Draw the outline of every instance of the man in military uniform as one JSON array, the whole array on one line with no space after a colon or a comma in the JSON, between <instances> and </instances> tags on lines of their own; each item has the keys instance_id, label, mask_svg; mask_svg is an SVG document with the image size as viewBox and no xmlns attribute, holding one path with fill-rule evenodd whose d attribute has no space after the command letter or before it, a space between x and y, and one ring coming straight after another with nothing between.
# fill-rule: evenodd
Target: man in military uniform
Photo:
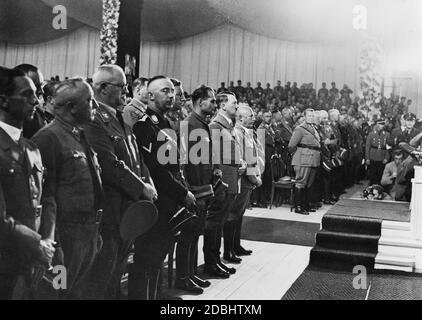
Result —
<instances>
[{"instance_id":1,"label":"man in military uniform","mask_svg":"<svg viewBox=\"0 0 422 320\"><path fill-rule=\"evenodd\" d=\"M193 265L193 260L196 260L196 256L197 250L192 247L197 247L197 243L201 226L200 221L192 220L184 226L178 240L176 251L176 276L175 287L182 290L196 294L201 294L204 290L196 284L198 283L206 286L206 283L201 279L193 275L194 270ZM170 114L177 110L181 110L184 103L184 96L182 84L181 82L175 79L170 79L175 87L175 100L173 108L166 114L166 117L169 121L170 125L175 132L180 133L180 124L183 120L183 116L177 116L177 122L172 122ZM184 137L180 137L179 143L184 143L190 139L184 140ZM202 211L197 213L201 215ZM202 225L204 220L202 219ZM211 113L206 114L210 115Z\"/></svg>"},{"instance_id":2,"label":"man in military uniform","mask_svg":"<svg viewBox=\"0 0 422 320\"><path fill-rule=\"evenodd\" d=\"M225 86L225 82L221 82L221 87L217 90L217 94L218 93L228 90L227 89Z\"/></svg>"},{"instance_id":3,"label":"man in military uniform","mask_svg":"<svg viewBox=\"0 0 422 320\"><path fill-rule=\"evenodd\" d=\"M82 286L99 250L99 225L101 221L103 205L103 192L98 161L95 153L86 140L82 127L89 122L94 120L96 108L93 103L93 92L89 84L80 78L66 80L58 86L55 98L56 104L56 120L39 131L32 139L39 147L47 172L42 201L44 212L56 218L57 229L56 234L64 254L64 264L67 269L67 289L60 293L62 299L75 299L80 298Z\"/></svg>"},{"instance_id":4,"label":"man in military uniform","mask_svg":"<svg viewBox=\"0 0 422 320\"><path fill-rule=\"evenodd\" d=\"M235 200L240 191L240 176L245 169L240 165L240 150L234 132L234 122L237 110L237 100L234 94L228 92L217 95L217 104L220 111L211 123L209 127L211 132L213 151L213 162L216 168L221 169L223 180L228 186L228 190L215 196L210 205L206 218L204 236L204 255L205 263L204 272L208 275L226 279L237 271L233 268L229 268L221 262L220 253L222 229Z\"/></svg>"},{"instance_id":5,"label":"man in military uniform","mask_svg":"<svg viewBox=\"0 0 422 320\"><path fill-rule=\"evenodd\" d=\"M228 262L240 264L241 260L238 256L250 255L253 251L244 249L241 245L240 239L243 216L249 203L251 194L253 189L262 185L261 174L258 165L258 154L257 145L254 139L253 126L255 120L255 116L252 109L247 106L239 106L237 113L237 121L235 127L236 138L240 145L241 158L247 165L246 171L241 177L241 187L239 195L236 198L224 225L224 253L223 258Z\"/></svg>"},{"instance_id":6,"label":"man in military uniform","mask_svg":"<svg viewBox=\"0 0 422 320\"><path fill-rule=\"evenodd\" d=\"M164 115L169 122L172 130L178 133L180 128L180 122L184 120L185 116L182 111L182 109L186 102L186 98L184 94L183 86L182 82L177 79L172 78L171 80L175 88L175 99L173 107Z\"/></svg>"},{"instance_id":7,"label":"man in military uniform","mask_svg":"<svg viewBox=\"0 0 422 320\"><path fill-rule=\"evenodd\" d=\"M343 143L339 123L340 114L339 110L333 108L328 111L329 115L330 125L333 137L332 142L334 142L328 146L330 150L333 158L337 158L340 151L340 147ZM333 201L338 201L344 189L344 185L342 175L343 177L343 167L339 165L334 167L331 176L332 180L331 185L334 198Z\"/></svg>"},{"instance_id":8,"label":"man in military uniform","mask_svg":"<svg viewBox=\"0 0 422 320\"><path fill-rule=\"evenodd\" d=\"M275 134L275 152L281 156L281 160L284 166L282 175L292 175L291 164L291 155L289 150L287 147L289 143L292 136L293 130L290 124L292 115L290 109L284 107L281 112L277 111L273 114L274 122L273 126Z\"/></svg>"},{"instance_id":9,"label":"man in military uniform","mask_svg":"<svg viewBox=\"0 0 422 320\"><path fill-rule=\"evenodd\" d=\"M128 258L133 242L123 240L120 235L120 224L123 214L132 202L140 200L147 200L152 201L157 198L157 193L147 167L144 164L137 147L136 140L130 128L124 123L121 109L124 103L124 97L127 92L127 86L125 74L120 67L112 65L105 65L98 68L97 72L93 76L93 83L96 100L100 103L94 121L84 126L84 131L89 143L98 154L98 158L102 169L102 178L105 195L104 215L101 224L101 235L104 243L102 249L97 257L91 272L87 292L89 298L97 298L115 299L119 298L121 277L126 268Z\"/></svg>"},{"instance_id":10,"label":"man in military uniform","mask_svg":"<svg viewBox=\"0 0 422 320\"><path fill-rule=\"evenodd\" d=\"M19 70L11 70L0 66L0 258L0 299L11 299L19 277L25 277L27 285L35 286L44 273L34 271L45 271L51 263L54 252L54 219L48 215L42 216L42 208L40 204L43 178L43 167L40 154L36 145L22 137L23 121L32 119L38 100L36 94L36 88L32 80Z\"/></svg>"},{"instance_id":11,"label":"man in military uniform","mask_svg":"<svg viewBox=\"0 0 422 320\"><path fill-rule=\"evenodd\" d=\"M143 155L146 163L155 182L158 193L158 199L155 203L157 207L159 215L158 221L151 230L136 239L135 244L134 264L129 274L129 299L138 299L155 300L157 296L157 289L160 270L168 251L172 235L169 225L169 220L177 211L180 206L192 207L195 203L195 197L188 189L184 181L179 162L179 156L176 133L172 131L165 115L173 106L175 98L175 87L169 78L162 76L151 78L148 86L149 98L149 104L144 118L136 123L133 130L137 138L139 148ZM166 156L168 152L170 159Z\"/></svg>"},{"instance_id":12,"label":"man in military uniform","mask_svg":"<svg viewBox=\"0 0 422 320\"><path fill-rule=\"evenodd\" d=\"M46 117L42 109L43 99L43 87L44 79L43 75L36 66L28 64L22 64L14 68L25 73L34 83L36 87L37 98L41 101L36 108L33 118L24 122L23 133L25 138L29 139L37 132L43 127L50 122Z\"/></svg>"},{"instance_id":13,"label":"man in military uniform","mask_svg":"<svg viewBox=\"0 0 422 320\"><path fill-rule=\"evenodd\" d=\"M271 88L271 84L269 83L266 84L266 89L264 89L263 94L264 92L264 96L267 101L271 101L269 100L273 99L273 90Z\"/></svg>"},{"instance_id":14,"label":"man in military uniform","mask_svg":"<svg viewBox=\"0 0 422 320\"><path fill-rule=\"evenodd\" d=\"M385 166L388 162L389 158L389 152L387 148L387 142L390 136L388 132L384 131L385 120L379 119L374 126L372 131L369 134L366 141L365 155L366 163L368 167L369 186L377 184L380 185L383 173Z\"/></svg>"},{"instance_id":15,"label":"man in military uniform","mask_svg":"<svg viewBox=\"0 0 422 320\"><path fill-rule=\"evenodd\" d=\"M240 80L237 81L238 86L235 88L235 92L234 92L239 98L239 99L244 97L245 95L245 89L242 85L242 81Z\"/></svg>"},{"instance_id":16,"label":"man in military uniform","mask_svg":"<svg viewBox=\"0 0 422 320\"><path fill-rule=\"evenodd\" d=\"M329 91L329 95L330 101L335 101L337 97L338 99L339 97L339 91L336 87L336 83L334 82L332 82L331 85L332 86Z\"/></svg>"},{"instance_id":17,"label":"man in military uniform","mask_svg":"<svg viewBox=\"0 0 422 320\"><path fill-rule=\"evenodd\" d=\"M265 129L265 168L264 173L262 179L263 185L259 188L258 199L259 204L266 207L267 201L268 201L267 196L271 191L272 182L271 171L271 159L275 152L275 132L272 126L272 115L269 111L263 114L263 121L259 127L259 129Z\"/></svg>"},{"instance_id":18,"label":"man in military uniform","mask_svg":"<svg viewBox=\"0 0 422 320\"><path fill-rule=\"evenodd\" d=\"M325 102L327 98L328 100L329 93L328 89L326 87L326 83L324 82L322 83L322 87L323 88L319 89L318 94L318 98L323 99Z\"/></svg>"},{"instance_id":19,"label":"man in military uniform","mask_svg":"<svg viewBox=\"0 0 422 320\"><path fill-rule=\"evenodd\" d=\"M264 94L264 90L261 85L261 82L259 82L258 81L257 86L254 90L254 98L258 100L261 99Z\"/></svg>"},{"instance_id":20,"label":"man in military uniform","mask_svg":"<svg viewBox=\"0 0 422 320\"><path fill-rule=\"evenodd\" d=\"M186 180L190 187L199 187L215 183L214 170L212 163L211 136L207 120L207 116L212 115L216 107L216 100L214 92L211 88L203 86L193 92L192 96L193 102L193 111L183 124L187 126L187 131L181 130L181 138L189 142L185 151L187 156L187 162L183 167ZM210 286L210 282L202 279L197 276L197 266L198 242L200 233L195 233L190 230L182 230L182 234L178 243L176 255L176 276L179 280L190 275L190 280L199 287L204 288ZM201 232L205 227L205 217L209 204L209 200L199 200L197 204L198 206L198 214ZM204 149L201 149L196 155L201 162L197 165L195 159L191 158L190 152L199 143L203 144L208 153L203 154ZM182 249L190 249L189 261L191 265L187 270ZM187 138L196 133L201 134L196 140ZM188 291L199 292L195 288ZM188 135L185 138L184 134Z\"/></svg>"},{"instance_id":21,"label":"man in military uniform","mask_svg":"<svg viewBox=\"0 0 422 320\"><path fill-rule=\"evenodd\" d=\"M394 129L391 133L388 143L393 149L398 149L401 142L409 144L411 140L417 136L421 132L415 128L416 120L416 116L411 113L407 113L402 116L405 125Z\"/></svg>"},{"instance_id":22,"label":"man in military uniform","mask_svg":"<svg viewBox=\"0 0 422 320\"><path fill-rule=\"evenodd\" d=\"M233 93L235 93L235 91L234 82L232 81L230 81L230 86L229 84L228 90Z\"/></svg>"},{"instance_id":23,"label":"man in military uniform","mask_svg":"<svg viewBox=\"0 0 422 320\"><path fill-rule=\"evenodd\" d=\"M248 103L250 104L254 98L254 90L251 86L251 84L252 83L248 82L246 87L245 90L245 96L247 100Z\"/></svg>"},{"instance_id":24,"label":"man in military uniform","mask_svg":"<svg viewBox=\"0 0 422 320\"><path fill-rule=\"evenodd\" d=\"M277 86L274 87L273 93L275 98L279 100L282 100L282 98L284 95L284 89L282 85L280 80L277 81Z\"/></svg>"},{"instance_id":25,"label":"man in military uniform","mask_svg":"<svg viewBox=\"0 0 422 320\"><path fill-rule=\"evenodd\" d=\"M307 215L314 210L309 205L309 198L306 191L312 186L320 163L321 144L319 134L314 126L314 109L307 109L305 112L305 122L297 127L295 129L288 146L292 153L294 153L292 161L296 175L295 180L295 213Z\"/></svg>"},{"instance_id":26,"label":"man in military uniform","mask_svg":"<svg viewBox=\"0 0 422 320\"><path fill-rule=\"evenodd\" d=\"M148 79L146 78L137 78L133 83L133 98L128 105L124 107L123 113L123 117L125 124L132 128L135 123L141 119L144 115L147 107L148 101L148 91L147 93Z\"/></svg>"}]
</instances>

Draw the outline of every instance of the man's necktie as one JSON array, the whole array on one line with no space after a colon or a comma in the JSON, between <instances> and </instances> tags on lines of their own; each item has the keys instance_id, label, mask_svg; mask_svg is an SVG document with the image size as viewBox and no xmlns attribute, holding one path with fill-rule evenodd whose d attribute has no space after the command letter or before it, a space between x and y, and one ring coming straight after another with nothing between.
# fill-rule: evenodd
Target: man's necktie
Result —
<instances>
[{"instance_id":1,"label":"man's necktie","mask_svg":"<svg viewBox=\"0 0 422 320\"><path fill-rule=\"evenodd\" d=\"M91 147L86 138L85 134L83 130L79 130L80 141L81 143L84 148L87 158L93 182L94 190L95 202L95 206L97 210L101 208L102 204L102 193L103 191L101 183L101 179L98 175L98 172L96 166L94 162L93 154L91 152Z\"/></svg>"},{"instance_id":2,"label":"man's necktie","mask_svg":"<svg viewBox=\"0 0 422 320\"><path fill-rule=\"evenodd\" d=\"M123 118L123 114L122 112L118 110L116 114L116 116L121 126L124 133L126 134L124 121Z\"/></svg>"}]
</instances>

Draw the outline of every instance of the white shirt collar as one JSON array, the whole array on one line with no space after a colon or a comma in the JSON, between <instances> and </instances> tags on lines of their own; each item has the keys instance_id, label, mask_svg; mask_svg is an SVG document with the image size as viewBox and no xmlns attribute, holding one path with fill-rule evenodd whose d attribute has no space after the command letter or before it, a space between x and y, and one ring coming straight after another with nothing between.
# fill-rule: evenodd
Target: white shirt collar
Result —
<instances>
[{"instance_id":1,"label":"white shirt collar","mask_svg":"<svg viewBox=\"0 0 422 320\"><path fill-rule=\"evenodd\" d=\"M4 122L0 121L0 128L4 130L11 138L14 142L18 143L22 135L22 129L17 128L8 124Z\"/></svg>"},{"instance_id":2,"label":"white shirt collar","mask_svg":"<svg viewBox=\"0 0 422 320\"><path fill-rule=\"evenodd\" d=\"M229 124L229 125L233 126L233 121L225 115L222 113L221 112L221 116L222 116L226 119Z\"/></svg>"}]
</instances>

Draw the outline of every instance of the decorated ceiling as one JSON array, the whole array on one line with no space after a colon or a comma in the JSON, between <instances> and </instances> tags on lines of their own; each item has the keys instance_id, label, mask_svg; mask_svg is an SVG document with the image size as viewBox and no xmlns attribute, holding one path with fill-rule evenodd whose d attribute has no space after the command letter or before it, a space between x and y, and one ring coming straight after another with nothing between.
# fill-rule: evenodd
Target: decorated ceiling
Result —
<instances>
[{"instance_id":1,"label":"decorated ceiling","mask_svg":"<svg viewBox=\"0 0 422 320\"><path fill-rule=\"evenodd\" d=\"M366 9L366 31L378 37L396 37L403 33L413 33L419 36L422 12L422 1L418 0L143 0L141 39L148 41L169 41L181 39L207 31L226 23L230 23L251 32L282 40L305 42L340 42L344 43L352 42L362 35L362 30L356 30L353 24L358 13L354 12L357 5L364 5ZM0 0L0 40L23 44L40 43L56 39L85 25L98 29L102 26L102 0ZM67 9L67 30L55 30L51 24L55 16L52 9L58 5L62 5Z\"/></svg>"}]
</instances>

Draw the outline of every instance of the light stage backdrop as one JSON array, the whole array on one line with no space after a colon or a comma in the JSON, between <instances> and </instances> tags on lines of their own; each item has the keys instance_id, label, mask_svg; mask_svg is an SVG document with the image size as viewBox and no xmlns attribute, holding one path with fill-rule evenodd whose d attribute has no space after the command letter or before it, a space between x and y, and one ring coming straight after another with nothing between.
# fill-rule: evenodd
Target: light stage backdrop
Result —
<instances>
[{"instance_id":1,"label":"light stage backdrop","mask_svg":"<svg viewBox=\"0 0 422 320\"><path fill-rule=\"evenodd\" d=\"M358 58L359 50L358 46L331 45L283 41L252 33L232 25L225 25L204 33L180 40L169 42L142 42L139 61L140 75L148 77L159 74L164 74L178 78L184 82L186 91L192 91L197 85L204 84L217 88L221 82L236 81L240 78L245 83L250 80L255 87L257 81L261 81L263 86L269 81L273 87L277 81L313 82L318 89L323 81L329 83L334 80L340 88L345 82L355 91L359 89ZM40 67L47 79L58 74L61 78L78 75L90 77L99 63L100 49L99 30L89 27L84 27L60 39L41 44L25 45L17 45L7 42L0 42L0 65L12 67L24 62L34 64ZM422 107L416 110L416 106L422 103L422 84L420 70L413 67L414 56L420 51L414 50L412 38L403 36L400 43L392 42L385 45L386 86L393 87L393 78L399 84L401 93L414 100L414 111L422 117ZM393 71L401 66L400 72Z\"/></svg>"}]
</instances>

